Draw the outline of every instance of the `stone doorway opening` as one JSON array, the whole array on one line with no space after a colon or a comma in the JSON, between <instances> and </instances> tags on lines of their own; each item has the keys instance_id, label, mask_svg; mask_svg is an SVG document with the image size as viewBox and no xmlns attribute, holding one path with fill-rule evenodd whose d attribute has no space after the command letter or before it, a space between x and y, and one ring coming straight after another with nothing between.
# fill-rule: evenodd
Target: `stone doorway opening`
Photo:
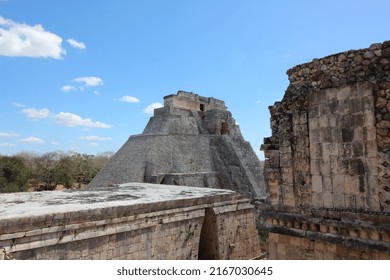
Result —
<instances>
[{"instance_id":1,"label":"stone doorway opening","mask_svg":"<svg viewBox=\"0 0 390 280\"><path fill-rule=\"evenodd\" d=\"M216 218L214 213L213 208L206 208L205 212L205 216L203 222L200 237L198 253L198 260L214 260L219 259L218 248L218 238L217 233Z\"/></svg>"},{"instance_id":2,"label":"stone doorway opening","mask_svg":"<svg viewBox=\"0 0 390 280\"><path fill-rule=\"evenodd\" d=\"M222 122L221 125L221 135L225 135L229 134L229 131L228 126L226 122Z\"/></svg>"}]
</instances>

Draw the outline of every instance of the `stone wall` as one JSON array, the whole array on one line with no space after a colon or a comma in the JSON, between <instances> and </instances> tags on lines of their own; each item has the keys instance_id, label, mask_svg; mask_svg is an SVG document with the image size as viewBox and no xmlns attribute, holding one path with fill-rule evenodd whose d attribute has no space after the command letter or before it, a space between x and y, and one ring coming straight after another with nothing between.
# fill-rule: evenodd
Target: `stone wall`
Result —
<instances>
[{"instance_id":1,"label":"stone wall","mask_svg":"<svg viewBox=\"0 0 390 280\"><path fill-rule=\"evenodd\" d=\"M200 188L133 183L106 190L63 192L48 192L0 195L0 250L2 258L29 259L163 259L246 259L255 258L260 255L258 234L256 230L253 208L247 200L230 191ZM209 239L216 241L213 247L204 247ZM217 230L208 231L209 227Z\"/></svg>"},{"instance_id":2,"label":"stone wall","mask_svg":"<svg viewBox=\"0 0 390 280\"><path fill-rule=\"evenodd\" d=\"M390 98L390 41L382 44L374 44L366 49L349 51L333 55L294 67L288 71L290 83L282 101L270 106L272 137L264 139L263 149L266 159L264 173L270 194L264 217L266 227L275 233L285 233L290 235L288 221L300 220L304 224L313 224L309 219L320 219L316 223L319 233L310 236L316 240L322 240L343 246L359 247L363 252L374 250L384 253L390 253L388 242L389 230L384 222L390 213L390 163L389 159L390 143L390 107L387 102ZM342 222L331 215L320 216L313 210L319 210L335 213L347 213ZM345 235L342 230L350 221L350 226L360 223L354 230L359 232L364 228L362 235L352 233ZM270 222L283 212L293 213L283 224ZM310 231L304 227L296 229L304 231L294 234L300 238L310 235ZM335 228L334 232L321 232L320 227ZM362 246L360 242L373 245L368 247ZM328 237L335 234L338 238ZM293 257L287 253L286 258Z\"/></svg>"},{"instance_id":3,"label":"stone wall","mask_svg":"<svg viewBox=\"0 0 390 280\"><path fill-rule=\"evenodd\" d=\"M345 246L326 241L316 239L312 240L305 238L273 233L271 234L269 240L270 252L269 259L279 259L284 260L288 259L315 260L389 260L390 255L379 251L369 250L363 250L349 246Z\"/></svg>"}]
</instances>

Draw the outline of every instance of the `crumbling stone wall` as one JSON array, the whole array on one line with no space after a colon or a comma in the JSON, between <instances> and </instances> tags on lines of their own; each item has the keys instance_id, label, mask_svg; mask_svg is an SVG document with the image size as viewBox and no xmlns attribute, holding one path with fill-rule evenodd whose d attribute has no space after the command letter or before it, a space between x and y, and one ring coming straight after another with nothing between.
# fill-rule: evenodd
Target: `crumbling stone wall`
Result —
<instances>
[{"instance_id":1,"label":"crumbling stone wall","mask_svg":"<svg viewBox=\"0 0 390 280\"><path fill-rule=\"evenodd\" d=\"M333 55L288 69L290 84L282 101L270 106L272 137L264 139L262 148L267 158L264 173L270 194L268 201L269 206L265 207L265 225L273 232L326 241L343 246L355 246L364 251L375 250L389 254L389 231L385 222L390 212L390 163L389 159L390 143L390 47L390 41L382 44L374 44L366 49L349 51ZM346 225L353 228L352 232L344 233ZM279 254L285 258L293 257L291 254ZM289 211L289 217L281 214ZM290 218L297 223L289 223ZM350 214L339 217L345 212ZM352 226L359 222L359 227ZM321 210L321 216L317 210Z\"/></svg>"}]
</instances>

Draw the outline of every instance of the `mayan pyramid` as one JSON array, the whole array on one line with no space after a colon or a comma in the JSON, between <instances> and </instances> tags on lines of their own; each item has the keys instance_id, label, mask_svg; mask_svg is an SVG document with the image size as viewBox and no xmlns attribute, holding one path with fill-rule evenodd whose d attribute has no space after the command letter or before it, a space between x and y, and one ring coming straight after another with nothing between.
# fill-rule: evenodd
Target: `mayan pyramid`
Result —
<instances>
[{"instance_id":1,"label":"mayan pyramid","mask_svg":"<svg viewBox=\"0 0 390 280\"><path fill-rule=\"evenodd\" d=\"M234 190L251 199L260 199L266 197L266 191L260 162L249 142L245 141L235 120L223 101L213 98L206 98L193 93L180 91L176 94L164 96L164 107L155 110L142 134L130 136L128 140L111 159L108 163L96 176L88 186L90 188L109 186L131 182L141 182L199 187L220 188Z\"/></svg>"}]
</instances>

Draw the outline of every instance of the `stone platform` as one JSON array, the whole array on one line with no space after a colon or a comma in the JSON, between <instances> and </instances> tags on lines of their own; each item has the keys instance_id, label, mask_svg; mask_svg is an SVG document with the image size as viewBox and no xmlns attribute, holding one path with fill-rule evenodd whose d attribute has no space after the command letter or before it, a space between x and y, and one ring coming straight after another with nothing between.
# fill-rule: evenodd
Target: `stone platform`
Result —
<instances>
[{"instance_id":1,"label":"stone platform","mask_svg":"<svg viewBox=\"0 0 390 280\"><path fill-rule=\"evenodd\" d=\"M5 194L0 195L0 250L0 259L7 255L16 259L248 259L257 257L260 253L253 209L248 200L243 198L235 192L227 190L140 183L129 183L109 188L97 188L85 191L65 191Z\"/></svg>"}]
</instances>

